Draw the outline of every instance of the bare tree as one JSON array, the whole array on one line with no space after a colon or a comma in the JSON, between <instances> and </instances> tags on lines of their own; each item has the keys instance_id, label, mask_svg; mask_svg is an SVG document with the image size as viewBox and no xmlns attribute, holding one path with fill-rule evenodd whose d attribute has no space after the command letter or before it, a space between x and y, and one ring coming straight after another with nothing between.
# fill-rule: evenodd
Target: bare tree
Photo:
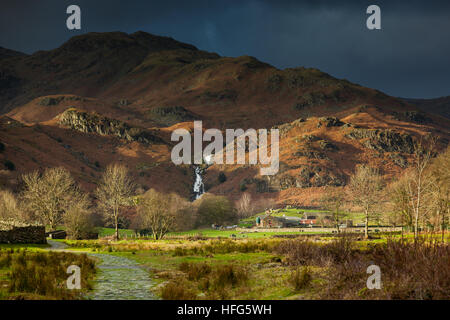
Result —
<instances>
[{"instance_id":1,"label":"bare tree","mask_svg":"<svg viewBox=\"0 0 450 320\"><path fill-rule=\"evenodd\" d=\"M382 178L378 171L376 169L363 165L357 167L356 172L351 177L348 190L350 198L354 201L355 204L363 208L365 217L365 237L368 238L368 226L370 218L374 211L374 207L380 200L383 183Z\"/></svg>"},{"instance_id":2,"label":"bare tree","mask_svg":"<svg viewBox=\"0 0 450 320\"><path fill-rule=\"evenodd\" d=\"M324 194L319 201L320 205L325 209L331 212L334 225L338 234L340 231L339 226L342 219L346 218L346 213L341 210L345 202L346 195L343 189L339 188L327 187Z\"/></svg>"},{"instance_id":3,"label":"bare tree","mask_svg":"<svg viewBox=\"0 0 450 320\"><path fill-rule=\"evenodd\" d=\"M440 154L433 162L431 166L431 173L434 183L431 188L430 199L429 201L431 206L432 216L434 219L434 224L440 226L442 241L444 241L444 236L450 216L449 214L450 206L450 147L448 147L446 151Z\"/></svg>"},{"instance_id":4,"label":"bare tree","mask_svg":"<svg viewBox=\"0 0 450 320\"><path fill-rule=\"evenodd\" d=\"M15 194L8 190L0 190L0 220L7 221L12 221L25 222L29 220L24 209L22 205L18 200Z\"/></svg>"},{"instance_id":5,"label":"bare tree","mask_svg":"<svg viewBox=\"0 0 450 320\"><path fill-rule=\"evenodd\" d=\"M72 206L68 208L64 216L64 224L68 237L72 239L86 239L89 235L95 231L94 223L93 222L92 213L89 207L90 206L90 202L86 194L82 194L76 204L75 202Z\"/></svg>"},{"instance_id":6,"label":"bare tree","mask_svg":"<svg viewBox=\"0 0 450 320\"><path fill-rule=\"evenodd\" d=\"M9 191L5 190L1 190L0 193L0 220L22 220L22 217L20 211L15 195Z\"/></svg>"},{"instance_id":7,"label":"bare tree","mask_svg":"<svg viewBox=\"0 0 450 320\"><path fill-rule=\"evenodd\" d=\"M408 184L409 176L407 172L397 180L390 184L386 191L388 197L390 201L388 207L386 211L387 218L391 224L400 224L402 227L402 239L403 237L403 226L413 227L414 223L414 216L413 212L409 198L408 191Z\"/></svg>"},{"instance_id":8,"label":"bare tree","mask_svg":"<svg viewBox=\"0 0 450 320\"><path fill-rule=\"evenodd\" d=\"M244 192L239 200L235 204L239 218L246 218L250 216L254 213L254 209L252 205L252 200L251 196L248 192Z\"/></svg>"},{"instance_id":9,"label":"bare tree","mask_svg":"<svg viewBox=\"0 0 450 320\"><path fill-rule=\"evenodd\" d=\"M434 149L436 141L434 138L429 138L425 140L416 141L414 145L414 163L409 175L407 186L407 191L411 207L414 214L414 236L417 240L419 227L419 219L424 217L428 208L424 204L424 200L428 193L430 193L434 182L432 175L427 170L430 165L435 152Z\"/></svg>"},{"instance_id":10,"label":"bare tree","mask_svg":"<svg viewBox=\"0 0 450 320\"><path fill-rule=\"evenodd\" d=\"M61 167L46 169L42 175L37 171L23 175L24 189L22 196L25 202L27 208L33 216L43 223L48 224L52 230L55 230L58 224L62 222L64 214L71 205L79 201L80 195L79 189L71 175L67 169Z\"/></svg>"},{"instance_id":11,"label":"bare tree","mask_svg":"<svg viewBox=\"0 0 450 320\"><path fill-rule=\"evenodd\" d=\"M121 210L124 206L131 205L133 202L131 198L135 189L135 185L132 180L126 167L119 164L112 164L107 167L103 175L95 192L98 202L98 206L102 209L106 216L108 218L113 222L115 229L115 238L119 240L119 215L121 214Z\"/></svg>"},{"instance_id":12,"label":"bare tree","mask_svg":"<svg viewBox=\"0 0 450 320\"><path fill-rule=\"evenodd\" d=\"M166 194L160 193L150 188L143 196L139 198L138 209L139 220L144 228L150 229L155 240L161 239L176 226L177 213L182 207L182 199L174 194Z\"/></svg>"}]
</instances>

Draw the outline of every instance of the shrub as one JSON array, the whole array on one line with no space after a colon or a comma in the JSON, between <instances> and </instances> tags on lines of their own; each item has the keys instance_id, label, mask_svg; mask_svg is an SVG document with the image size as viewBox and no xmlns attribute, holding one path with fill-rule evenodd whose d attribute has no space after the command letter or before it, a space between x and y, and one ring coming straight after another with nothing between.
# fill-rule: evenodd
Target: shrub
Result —
<instances>
[{"instance_id":1,"label":"shrub","mask_svg":"<svg viewBox=\"0 0 450 320\"><path fill-rule=\"evenodd\" d=\"M182 262L177 268L186 275L181 278L168 282L163 288L161 292L162 298L172 300L193 299L197 299L196 290L198 289L204 292L204 296L208 299L229 299L233 289L238 288L247 283L249 277L247 269L243 267L236 266L232 264L221 265L213 267L206 263L196 263Z\"/></svg>"},{"instance_id":2,"label":"shrub","mask_svg":"<svg viewBox=\"0 0 450 320\"><path fill-rule=\"evenodd\" d=\"M243 268L236 267L231 264L227 265L219 266L214 272L214 278L213 283L214 287L219 288L223 288L229 286L235 287L244 283L248 280L247 270Z\"/></svg>"},{"instance_id":3,"label":"shrub","mask_svg":"<svg viewBox=\"0 0 450 320\"><path fill-rule=\"evenodd\" d=\"M9 280L8 289L9 293L19 294L28 293L60 299L76 299L82 297L79 290L68 290L66 286L67 275L66 272L68 265L78 265L81 270L81 285L83 289L91 289L89 281L93 276L95 272L95 263L84 254L79 255L70 253L60 252L27 252L26 250L8 251L0 250L0 267L8 267L11 269L8 275Z\"/></svg>"},{"instance_id":4,"label":"shrub","mask_svg":"<svg viewBox=\"0 0 450 320\"><path fill-rule=\"evenodd\" d=\"M65 224L67 234L69 239L79 240L84 239L89 239L92 235L96 233L96 229L94 226L92 213L86 208L86 205L82 205L78 204L68 208L64 216L64 226Z\"/></svg>"},{"instance_id":5,"label":"shrub","mask_svg":"<svg viewBox=\"0 0 450 320\"><path fill-rule=\"evenodd\" d=\"M198 280L206 276L211 273L211 268L208 264L204 263L194 263L182 262L179 266L179 270L184 272L186 273L189 280Z\"/></svg>"},{"instance_id":6,"label":"shrub","mask_svg":"<svg viewBox=\"0 0 450 320\"><path fill-rule=\"evenodd\" d=\"M5 166L7 170L14 171L15 169L15 165L12 161L8 160L5 160L4 162L4 166Z\"/></svg>"},{"instance_id":7,"label":"shrub","mask_svg":"<svg viewBox=\"0 0 450 320\"><path fill-rule=\"evenodd\" d=\"M220 172L218 176L218 179L219 183L224 183L227 179L226 175L222 172Z\"/></svg>"},{"instance_id":8,"label":"shrub","mask_svg":"<svg viewBox=\"0 0 450 320\"><path fill-rule=\"evenodd\" d=\"M237 219L237 215L235 210L232 204L229 199L223 196L219 196L204 194L200 200L200 204L197 211L197 226L209 226L212 224L218 224L220 225L228 223L235 223Z\"/></svg>"},{"instance_id":9,"label":"shrub","mask_svg":"<svg viewBox=\"0 0 450 320\"><path fill-rule=\"evenodd\" d=\"M191 289L187 289L185 283L176 282L174 281L170 281L162 288L161 293L161 298L165 300L193 300L197 299L195 294Z\"/></svg>"},{"instance_id":10,"label":"shrub","mask_svg":"<svg viewBox=\"0 0 450 320\"><path fill-rule=\"evenodd\" d=\"M384 289L390 299L431 299L446 300L450 299L450 247L448 243L442 243L432 240L421 239L414 243L408 243L400 241L388 240L387 244L375 246L371 253L370 260L375 262L379 266L383 273L384 285Z\"/></svg>"},{"instance_id":11,"label":"shrub","mask_svg":"<svg viewBox=\"0 0 450 320\"><path fill-rule=\"evenodd\" d=\"M299 291L302 289L306 288L310 283L312 279L312 275L311 275L309 267L306 266L302 268L297 268L291 275L289 279L288 279L290 284L294 287L295 291Z\"/></svg>"},{"instance_id":12,"label":"shrub","mask_svg":"<svg viewBox=\"0 0 450 320\"><path fill-rule=\"evenodd\" d=\"M354 240L351 236L343 235L343 236L331 242L324 244L319 244L311 242L309 239L301 238L281 242L274 250L276 253L285 255L287 264L295 266L304 265L313 265L324 266L330 262L341 263L352 259L359 252L354 245Z\"/></svg>"},{"instance_id":13,"label":"shrub","mask_svg":"<svg viewBox=\"0 0 450 320\"><path fill-rule=\"evenodd\" d=\"M311 242L307 239L300 238L293 240L289 240L281 242L278 246L275 247L274 252L283 255L287 258L285 260L286 264L296 266L307 265L311 265L316 264L320 254L318 245Z\"/></svg>"},{"instance_id":14,"label":"shrub","mask_svg":"<svg viewBox=\"0 0 450 320\"><path fill-rule=\"evenodd\" d=\"M339 254L334 253L330 256L333 257L332 263L328 266L326 276L327 283L320 295L321 298L330 299L421 299L450 299L450 270L449 266L450 256L450 246L445 243L438 243L431 240L422 240L415 243L409 243L401 241L388 240L386 244L373 244L364 251L353 249L346 253L347 247L340 245ZM382 285L381 290L367 290L367 267L374 264L379 266L382 272ZM328 246L328 253L332 247Z\"/></svg>"}]
</instances>

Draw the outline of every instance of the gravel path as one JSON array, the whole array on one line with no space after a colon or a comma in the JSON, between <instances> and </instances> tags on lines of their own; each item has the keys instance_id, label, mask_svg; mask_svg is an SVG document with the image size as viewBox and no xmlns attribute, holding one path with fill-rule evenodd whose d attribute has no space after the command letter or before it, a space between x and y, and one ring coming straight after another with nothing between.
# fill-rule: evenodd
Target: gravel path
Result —
<instances>
[{"instance_id":1,"label":"gravel path","mask_svg":"<svg viewBox=\"0 0 450 320\"><path fill-rule=\"evenodd\" d=\"M150 290L154 284L147 272L140 267L138 263L129 259L122 257L106 254L84 252L90 256L97 258L101 262L98 264L99 272L95 281L93 292L89 293L87 297L94 300L153 300L157 299ZM59 242L48 240L48 242L51 246L50 250L63 250L67 248L66 244Z\"/></svg>"}]
</instances>

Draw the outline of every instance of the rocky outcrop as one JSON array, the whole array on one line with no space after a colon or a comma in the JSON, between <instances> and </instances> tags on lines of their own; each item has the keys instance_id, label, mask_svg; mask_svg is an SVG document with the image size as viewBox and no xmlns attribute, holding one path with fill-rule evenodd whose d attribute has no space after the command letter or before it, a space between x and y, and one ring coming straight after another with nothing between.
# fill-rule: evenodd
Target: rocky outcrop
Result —
<instances>
[{"instance_id":1,"label":"rocky outcrop","mask_svg":"<svg viewBox=\"0 0 450 320\"><path fill-rule=\"evenodd\" d=\"M291 154L295 157L305 157L309 159L321 159L330 160L330 159L325 152L328 151L336 151L340 149L337 146L329 141L324 139L320 139L320 138L313 135L305 135L297 141L305 143L295 152Z\"/></svg>"},{"instance_id":2,"label":"rocky outcrop","mask_svg":"<svg viewBox=\"0 0 450 320\"><path fill-rule=\"evenodd\" d=\"M359 129L354 129L348 134L345 136L351 139L362 140L361 143L367 148L382 152L395 152L412 153L414 149L414 144L412 136L407 134L402 134L391 130L371 129L365 129L357 128Z\"/></svg>"},{"instance_id":3,"label":"rocky outcrop","mask_svg":"<svg viewBox=\"0 0 450 320\"><path fill-rule=\"evenodd\" d=\"M275 192L292 188L303 188L329 186L343 186L346 182L345 176L318 165L304 165L298 174L294 175L282 172L274 176L267 176L263 179L251 179L259 181L251 181L253 182L257 182L257 192Z\"/></svg>"},{"instance_id":4,"label":"rocky outcrop","mask_svg":"<svg viewBox=\"0 0 450 320\"><path fill-rule=\"evenodd\" d=\"M433 121L422 112L412 111L406 111L404 112L393 112L393 115L396 120L398 120L414 122L421 124L429 123Z\"/></svg>"},{"instance_id":5,"label":"rocky outcrop","mask_svg":"<svg viewBox=\"0 0 450 320\"><path fill-rule=\"evenodd\" d=\"M256 188L256 192L261 193L269 192L273 192L278 191L271 188L270 183L270 179L264 178L244 178L240 183L240 187L241 191L242 191L246 190L248 185L254 184Z\"/></svg>"},{"instance_id":6,"label":"rocky outcrop","mask_svg":"<svg viewBox=\"0 0 450 320\"><path fill-rule=\"evenodd\" d=\"M300 111L306 108L325 104L327 98L325 94L321 92L310 92L312 93L307 93L300 97L299 102L296 103L293 107L294 110Z\"/></svg>"},{"instance_id":7,"label":"rocky outcrop","mask_svg":"<svg viewBox=\"0 0 450 320\"><path fill-rule=\"evenodd\" d=\"M302 141L303 140L308 143L315 142L315 141L319 141L320 139L319 137L312 135L305 135L302 137Z\"/></svg>"},{"instance_id":8,"label":"rocky outcrop","mask_svg":"<svg viewBox=\"0 0 450 320\"><path fill-rule=\"evenodd\" d=\"M345 177L337 173L333 172L326 168L320 166L313 165L309 166L305 166L301 169L300 173L296 178L296 186L302 188L314 187L331 186L340 186L345 185Z\"/></svg>"},{"instance_id":9,"label":"rocky outcrop","mask_svg":"<svg viewBox=\"0 0 450 320\"><path fill-rule=\"evenodd\" d=\"M161 124L168 125L172 125L176 123L201 119L193 113L181 106L169 106L167 107L160 107L154 108L149 111L150 118L157 122Z\"/></svg>"},{"instance_id":10,"label":"rocky outcrop","mask_svg":"<svg viewBox=\"0 0 450 320\"><path fill-rule=\"evenodd\" d=\"M318 143L319 147L324 150L333 151L339 150L339 148L334 144L329 141L325 140L319 140Z\"/></svg>"},{"instance_id":11,"label":"rocky outcrop","mask_svg":"<svg viewBox=\"0 0 450 320\"><path fill-rule=\"evenodd\" d=\"M340 121L338 118L334 117L320 117L317 126L319 128L323 126L328 127L332 127L343 126L344 124L344 122Z\"/></svg>"},{"instance_id":12,"label":"rocky outcrop","mask_svg":"<svg viewBox=\"0 0 450 320\"><path fill-rule=\"evenodd\" d=\"M296 157L305 157L309 159L320 159L329 160L330 158L323 152L315 150L307 149L309 148L303 148L305 149L301 149L293 153L293 156Z\"/></svg>"},{"instance_id":13,"label":"rocky outcrop","mask_svg":"<svg viewBox=\"0 0 450 320\"><path fill-rule=\"evenodd\" d=\"M389 153L389 158L398 166L402 168L404 168L408 167L408 162L406 158L402 155L398 153L391 153L390 155Z\"/></svg>"},{"instance_id":14,"label":"rocky outcrop","mask_svg":"<svg viewBox=\"0 0 450 320\"><path fill-rule=\"evenodd\" d=\"M32 225L15 222L5 221L0 221L0 243L27 243L46 244L45 227L41 225Z\"/></svg>"},{"instance_id":15,"label":"rocky outcrop","mask_svg":"<svg viewBox=\"0 0 450 320\"><path fill-rule=\"evenodd\" d=\"M81 97L75 96L58 96L56 97L43 97L38 103L39 105L46 106L52 106L57 105L62 102L65 101L84 101L85 99Z\"/></svg>"},{"instance_id":16,"label":"rocky outcrop","mask_svg":"<svg viewBox=\"0 0 450 320\"><path fill-rule=\"evenodd\" d=\"M90 113L79 111L73 108L72 108L65 111L60 117L60 124L75 130L87 133L96 133L102 135L112 135L128 141L135 141L147 144L155 144L163 142L161 138L142 128L131 127L124 122L115 119L111 119L94 113Z\"/></svg>"},{"instance_id":17,"label":"rocky outcrop","mask_svg":"<svg viewBox=\"0 0 450 320\"><path fill-rule=\"evenodd\" d=\"M300 118L288 123L287 123L279 125L273 127L274 129L278 129L280 134L280 137L284 137L290 130L296 127L300 127L305 121L305 119L301 118Z\"/></svg>"}]
</instances>

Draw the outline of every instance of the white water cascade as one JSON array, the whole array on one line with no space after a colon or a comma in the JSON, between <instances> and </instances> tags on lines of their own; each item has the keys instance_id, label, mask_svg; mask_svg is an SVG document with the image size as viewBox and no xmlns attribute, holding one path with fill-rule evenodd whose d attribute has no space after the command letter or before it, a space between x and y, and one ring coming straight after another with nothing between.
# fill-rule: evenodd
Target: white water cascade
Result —
<instances>
[{"instance_id":1,"label":"white water cascade","mask_svg":"<svg viewBox=\"0 0 450 320\"><path fill-rule=\"evenodd\" d=\"M194 166L195 179L193 187L194 200L195 200L201 197L201 196L204 192L204 185L202 175L202 170L200 166Z\"/></svg>"}]
</instances>

